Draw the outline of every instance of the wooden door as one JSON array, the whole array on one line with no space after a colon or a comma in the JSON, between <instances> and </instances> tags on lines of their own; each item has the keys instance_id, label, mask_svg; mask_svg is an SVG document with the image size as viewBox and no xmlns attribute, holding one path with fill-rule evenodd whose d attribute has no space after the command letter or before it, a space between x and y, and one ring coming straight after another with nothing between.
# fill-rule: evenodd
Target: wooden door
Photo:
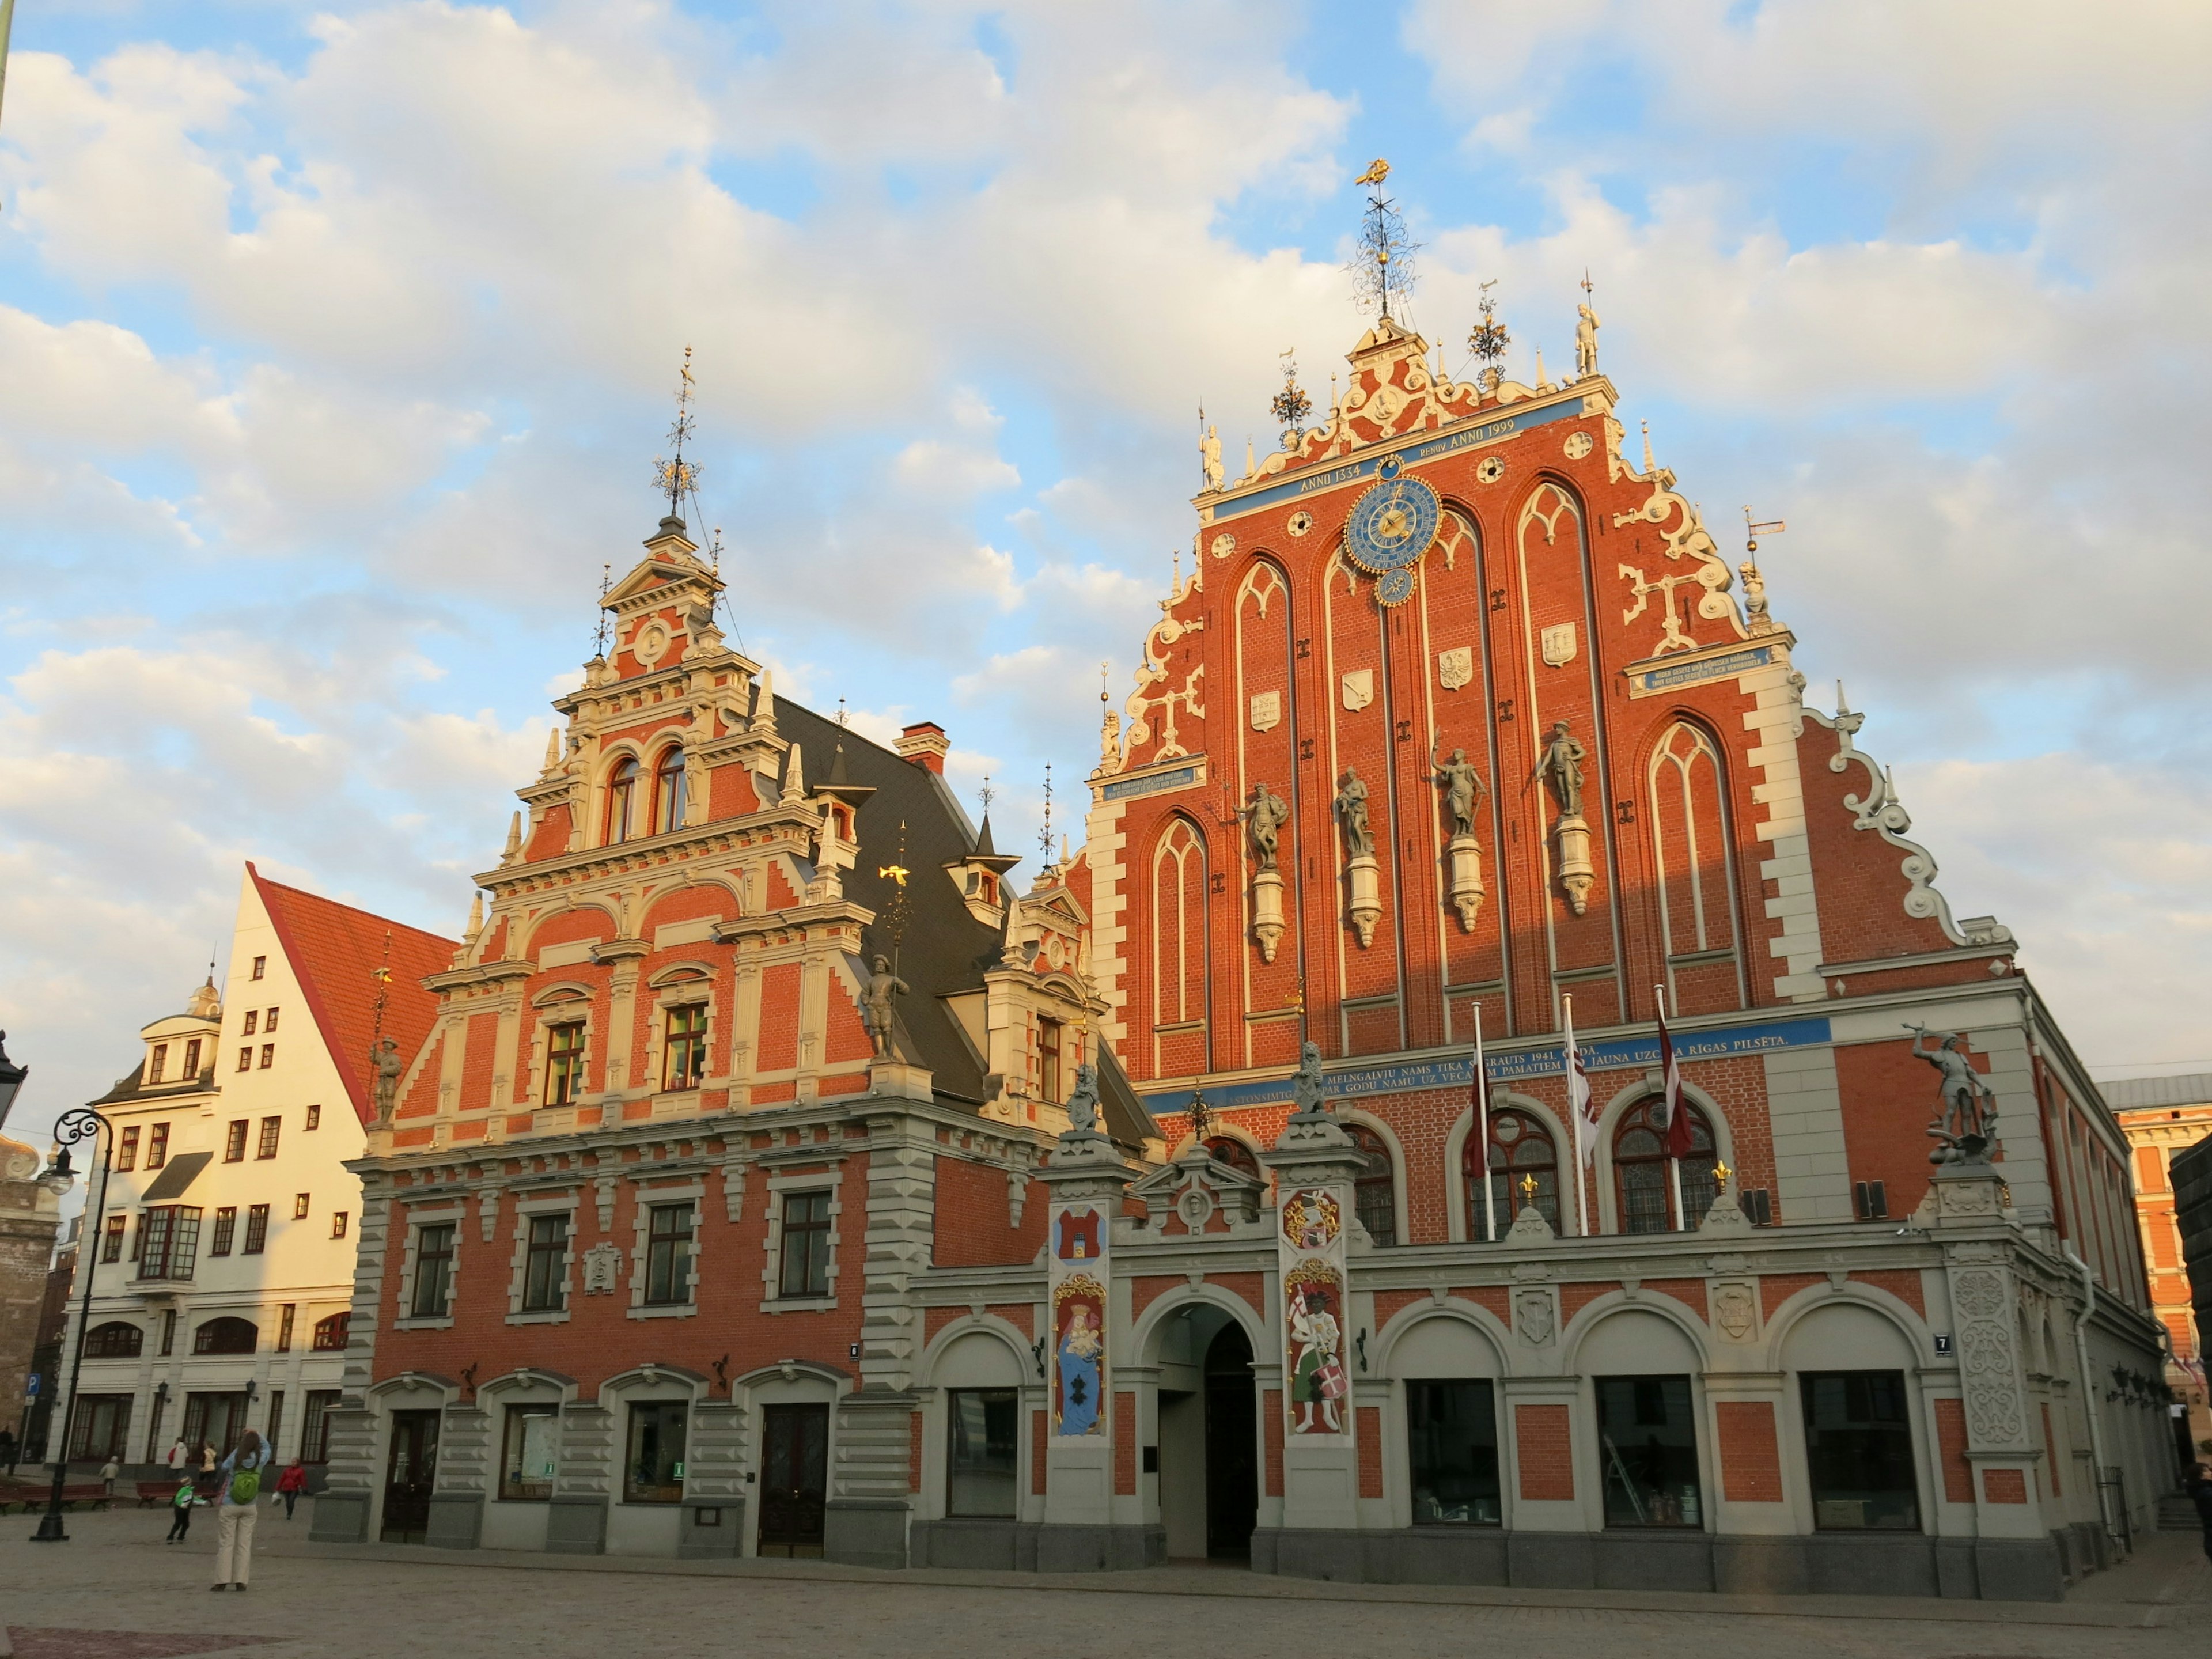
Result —
<instances>
[{"instance_id":1,"label":"wooden door","mask_svg":"<svg viewBox=\"0 0 2212 1659\"><path fill-rule=\"evenodd\" d=\"M827 1405L768 1405L763 1411L758 1552L761 1555L821 1557L823 1551L825 1507L829 1408Z\"/></svg>"},{"instance_id":2,"label":"wooden door","mask_svg":"<svg viewBox=\"0 0 2212 1659\"><path fill-rule=\"evenodd\" d=\"M441 1413L434 1410L405 1410L392 1414L381 1534L382 1541L422 1542L426 1535L428 1504L434 1483Z\"/></svg>"}]
</instances>

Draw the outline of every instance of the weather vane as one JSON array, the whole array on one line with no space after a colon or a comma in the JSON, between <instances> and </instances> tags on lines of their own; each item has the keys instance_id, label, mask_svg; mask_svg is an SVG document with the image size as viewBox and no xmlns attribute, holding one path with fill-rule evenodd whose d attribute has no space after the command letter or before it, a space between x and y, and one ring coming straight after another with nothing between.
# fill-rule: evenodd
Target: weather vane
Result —
<instances>
[{"instance_id":1,"label":"weather vane","mask_svg":"<svg viewBox=\"0 0 2212 1659\"><path fill-rule=\"evenodd\" d=\"M599 592L599 618L594 635L596 657L604 659L609 641L609 626L606 612L606 601L612 586L611 564L603 562L602 579Z\"/></svg>"},{"instance_id":2,"label":"weather vane","mask_svg":"<svg viewBox=\"0 0 2212 1659\"><path fill-rule=\"evenodd\" d=\"M1048 866L1053 861L1053 844L1052 816L1053 792L1050 762L1046 762L1044 769L1042 824L1038 837L1045 865Z\"/></svg>"},{"instance_id":3,"label":"weather vane","mask_svg":"<svg viewBox=\"0 0 2212 1659\"><path fill-rule=\"evenodd\" d=\"M1477 377L1485 392L1494 392L1503 378L1503 361L1511 340L1509 331L1495 317L1496 301L1492 291L1497 284L1494 278L1480 284L1479 321L1470 333L1468 343L1470 352L1484 364Z\"/></svg>"},{"instance_id":4,"label":"weather vane","mask_svg":"<svg viewBox=\"0 0 2212 1659\"><path fill-rule=\"evenodd\" d=\"M692 436L693 421L690 405L696 385L690 367L693 348L686 345L680 373L676 417L668 432L673 454L667 458L656 457L654 476L656 489L668 496L670 517L678 516L681 499L695 490L700 474L696 465L684 459L684 443Z\"/></svg>"},{"instance_id":5,"label":"weather vane","mask_svg":"<svg viewBox=\"0 0 2212 1659\"><path fill-rule=\"evenodd\" d=\"M1371 187L1354 258L1347 268L1354 279L1356 296L1363 307L1376 308L1383 320L1390 320L1393 297L1402 303L1413 289L1414 276L1413 255L1421 245L1412 240L1395 205L1382 191L1389 171L1388 161L1378 158L1353 182Z\"/></svg>"},{"instance_id":6,"label":"weather vane","mask_svg":"<svg viewBox=\"0 0 2212 1659\"><path fill-rule=\"evenodd\" d=\"M910 871L907 866L907 825L903 818L900 821L898 849L893 864L878 867L878 878L893 883L893 896L884 914L891 944L891 964L894 973L897 970L901 944L910 911L907 884Z\"/></svg>"},{"instance_id":7,"label":"weather vane","mask_svg":"<svg viewBox=\"0 0 2212 1659\"><path fill-rule=\"evenodd\" d=\"M1293 347L1280 353L1284 385L1269 404L1270 411L1282 428L1281 445L1286 450L1294 447L1312 409L1311 399L1297 384Z\"/></svg>"},{"instance_id":8,"label":"weather vane","mask_svg":"<svg viewBox=\"0 0 2212 1659\"><path fill-rule=\"evenodd\" d=\"M992 802L995 799L997 793L992 786L990 774L983 776L981 784L978 791L978 797L984 816L988 817Z\"/></svg>"}]
</instances>

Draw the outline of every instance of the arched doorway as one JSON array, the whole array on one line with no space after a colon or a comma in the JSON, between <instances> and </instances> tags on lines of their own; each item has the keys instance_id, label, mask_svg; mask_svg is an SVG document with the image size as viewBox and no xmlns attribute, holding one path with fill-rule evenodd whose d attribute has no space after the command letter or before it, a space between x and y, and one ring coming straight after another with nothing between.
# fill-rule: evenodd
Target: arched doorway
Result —
<instances>
[{"instance_id":1,"label":"arched doorway","mask_svg":"<svg viewBox=\"0 0 2212 1659\"><path fill-rule=\"evenodd\" d=\"M1164 1320L1157 1335L1158 1463L1158 1499L1169 1557L1190 1559L1212 1558L1248 1563L1259 1500L1258 1426L1251 1342L1239 1323L1218 1306L1199 1302Z\"/></svg>"}]
</instances>

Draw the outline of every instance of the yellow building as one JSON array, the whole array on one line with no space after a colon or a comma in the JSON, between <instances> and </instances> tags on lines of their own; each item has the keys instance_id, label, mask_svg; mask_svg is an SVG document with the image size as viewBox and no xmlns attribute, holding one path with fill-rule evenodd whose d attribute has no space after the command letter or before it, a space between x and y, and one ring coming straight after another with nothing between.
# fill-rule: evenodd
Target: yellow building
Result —
<instances>
[{"instance_id":1,"label":"yellow building","mask_svg":"<svg viewBox=\"0 0 2212 1659\"><path fill-rule=\"evenodd\" d=\"M2198 1457L2212 1455L2212 1408L2209 1408L2203 1346L2197 1328L2175 1211L2175 1198L2169 1168L2172 1158L2212 1136L2212 1073L2106 1082L2100 1088L2132 1148L2137 1212L2155 1315L2170 1332L2171 1354L2165 1378L2187 1406L2190 1442Z\"/></svg>"}]
</instances>

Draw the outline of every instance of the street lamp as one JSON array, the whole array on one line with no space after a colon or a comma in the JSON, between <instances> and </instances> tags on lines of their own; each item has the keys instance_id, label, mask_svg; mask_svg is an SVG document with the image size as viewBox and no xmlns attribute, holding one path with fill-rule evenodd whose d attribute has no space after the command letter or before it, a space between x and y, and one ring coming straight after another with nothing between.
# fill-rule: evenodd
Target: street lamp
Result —
<instances>
[{"instance_id":1,"label":"street lamp","mask_svg":"<svg viewBox=\"0 0 2212 1659\"><path fill-rule=\"evenodd\" d=\"M53 1475L48 1509L31 1541L68 1541L62 1510L70 1435L74 1425L74 1411L98 1260L99 1224L104 1213L112 1151L112 1125L89 1107L80 1107L61 1115L53 1129L56 1148L52 1163L39 1179L58 1196L67 1193L75 1178L67 1147L89 1139L98 1139L102 1157L99 1191L81 1228L78 1254L84 1280L79 1322L72 1350L69 1393L59 1419L60 1442L52 1463ZM111 1132L101 1138L102 1127Z\"/></svg>"},{"instance_id":2,"label":"street lamp","mask_svg":"<svg viewBox=\"0 0 2212 1659\"><path fill-rule=\"evenodd\" d=\"M0 1030L0 1127L3 1127L15 1099L28 1073L28 1067L9 1060L4 1048L6 1032Z\"/></svg>"}]
</instances>

